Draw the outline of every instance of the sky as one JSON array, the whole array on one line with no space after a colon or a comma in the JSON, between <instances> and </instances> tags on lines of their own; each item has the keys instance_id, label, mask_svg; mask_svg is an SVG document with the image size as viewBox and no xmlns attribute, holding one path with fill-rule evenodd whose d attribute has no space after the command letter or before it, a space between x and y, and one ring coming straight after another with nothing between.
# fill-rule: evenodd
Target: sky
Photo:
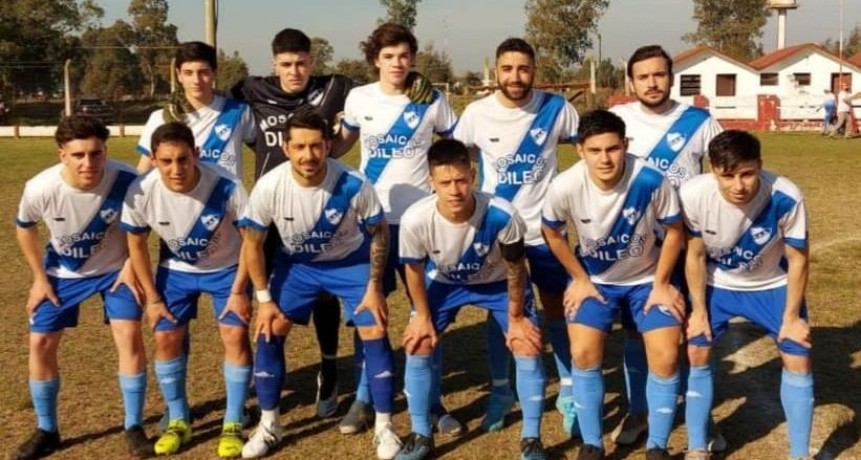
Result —
<instances>
[{"instance_id":1,"label":"sky","mask_svg":"<svg viewBox=\"0 0 861 460\"><path fill-rule=\"evenodd\" d=\"M219 0L217 46L230 53L236 50L247 63L252 74L269 75L271 66L270 40L277 32L286 27L300 28L308 35L326 38L334 46L335 58L360 58L358 43L368 35L385 12L378 0ZM422 0L418 6L416 34L421 48L427 41L450 55L456 73L481 70L484 58L492 58L496 45L509 36L523 36L525 20L524 0ZM630 55L637 47L647 44L661 44L673 55L691 47L681 40L681 36L696 29L692 0L610 0L610 6L599 23L602 56L619 61ZM787 45L822 41L840 36L840 0L798 0L799 8L787 15ZM169 21L178 26L179 41L204 40L204 0L169 0ZM96 0L105 10L104 23L109 24L118 19L127 19L128 0ZM861 0L843 0L843 26L846 33L861 22ZM776 49L776 15L772 14L761 41L766 54ZM593 52L598 53L597 39Z\"/></svg>"}]
</instances>

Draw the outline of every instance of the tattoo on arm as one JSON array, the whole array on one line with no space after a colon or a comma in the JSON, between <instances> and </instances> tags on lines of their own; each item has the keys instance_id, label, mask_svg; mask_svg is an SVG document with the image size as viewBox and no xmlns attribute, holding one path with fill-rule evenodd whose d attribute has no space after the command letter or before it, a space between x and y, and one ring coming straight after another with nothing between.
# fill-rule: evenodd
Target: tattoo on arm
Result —
<instances>
[{"instance_id":1,"label":"tattoo on arm","mask_svg":"<svg viewBox=\"0 0 861 460\"><path fill-rule=\"evenodd\" d=\"M370 281L382 282L387 261L390 243L390 237L388 224L384 221L377 224L368 226L368 231L372 234L372 238L370 248Z\"/></svg>"},{"instance_id":2,"label":"tattoo on arm","mask_svg":"<svg viewBox=\"0 0 861 460\"><path fill-rule=\"evenodd\" d=\"M507 282L509 297L509 304L518 306L518 311L509 311L509 313L518 316L522 315L525 299L526 269L524 257L518 260L505 262L507 270Z\"/></svg>"}]
</instances>

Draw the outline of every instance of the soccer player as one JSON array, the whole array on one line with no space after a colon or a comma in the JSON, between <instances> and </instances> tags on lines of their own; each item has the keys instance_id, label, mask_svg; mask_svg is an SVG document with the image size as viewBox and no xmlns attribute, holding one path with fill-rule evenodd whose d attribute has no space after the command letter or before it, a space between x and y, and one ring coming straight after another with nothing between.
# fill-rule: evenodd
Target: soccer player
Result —
<instances>
[{"instance_id":1,"label":"soccer player","mask_svg":"<svg viewBox=\"0 0 861 460\"><path fill-rule=\"evenodd\" d=\"M804 200L797 186L785 178L762 169L759 140L747 132L730 130L719 135L709 143L709 158L712 172L695 178L681 186L680 197L688 233L686 271L693 307L687 325L688 353L691 366L686 415L689 443L687 460L709 459L706 449L706 428L712 403L713 385L710 355L712 347L727 328L730 318L740 316L765 329L776 342L783 362L780 397L788 423L791 459L809 459L809 442L813 413L813 381L810 357L811 339L804 297L808 279L809 248L807 238L807 222Z\"/></svg>"},{"instance_id":2,"label":"soccer player","mask_svg":"<svg viewBox=\"0 0 861 460\"><path fill-rule=\"evenodd\" d=\"M126 236L117 227L124 195L137 175L132 168L107 158L108 129L95 119L72 115L61 121L55 133L60 163L41 172L26 183L16 219L16 236L33 277L25 308L30 324L29 353L29 384L32 402L37 418L37 430L13 453L13 459L22 460L41 458L60 448L60 438L57 420L57 399L60 387L57 353L63 330L77 326L79 304L97 294L102 298L105 319L110 325L119 358L118 378L125 412L124 426L128 452L132 457L146 457L152 450L142 428L142 417L146 388L146 358L140 324L141 310L134 272L127 260ZM50 236L43 260L37 222L44 221Z\"/></svg>"},{"instance_id":3,"label":"soccer player","mask_svg":"<svg viewBox=\"0 0 861 460\"><path fill-rule=\"evenodd\" d=\"M383 207L392 237L384 281L384 291L388 294L396 289L396 272L401 273L403 282L403 268L398 262L398 226L401 216L407 207L431 193L428 177L427 152L435 135L449 136L458 120L443 94L433 89L430 103L413 103L406 95L408 88L408 73L414 62L418 47L416 37L405 27L399 24L385 23L376 28L362 45L366 60L379 70L379 81L355 88L348 95L342 120L342 141L332 155L336 157L346 152L361 138L361 159L360 170L373 185ZM455 436L463 431L462 425L444 410L440 402L441 346L434 357L434 414L441 432ZM360 382L356 399L349 412L353 414L362 414L367 412L371 404L365 382ZM353 427L352 417L345 417L340 430L349 434Z\"/></svg>"},{"instance_id":4,"label":"soccer player","mask_svg":"<svg viewBox=\"0 0 861 460\"><path fill-rule=\"evenodd\" d=\"M253 117L248 105L240 101L215 94L213 87L217 69L217 54L215 48L205 43L193 41L182 43L178 46L175 55L176 71L181 90L166 108L154 111L147 120L136 149L141 154L137 167L141 174L153 168L151 138L156 128L169 121L180 121L190 127L194 135L196 145L199 146L199 162L217 165L237 177L242 178L242 143L254 140L255 131Z\"/></svg>"},{"instance_id":5,"label":"soccer player","mask_svg":"<svg viewBox=\"0 0 861 460\"><path fill-rule=\"evenodd\" d=\"M343 299L346 319L355 325L364 345L367 376L375 410L375 444L379 459L392 459L400 449L400 442L393 430L391 420L393 405L393 355L387 332L388 313L382 283L389 245L389 235L382 208L370 182L362 175L328 156L331 146L331 129L321 116L311 111L294 114L288 121L284 149L290 160L264 175L253 189L242 225L247 229L241 255L247 264L259 306L254 333L257 343L254 372L258 398L262 411L260 423L243 449L243 458L253 458L266 455L282 438L279 416L280 391L284 374L284 349L286 337L294 324L307 324L316 298L325 292ZM271 224L275 226L284 248L277 256L271 278L266 275L263 250L265 235Z\"/></svg>"},{"instance_id":6,"label":"soccer player","mask_svg":"<svg viewBox=\"0 0 861 460\"><path fill-rule=\"evenodd\" d=\"M561 142L571 142L576 135L578 116L575 110L563 97L532 89L535 72L535 52L523 39L511 38L501 42L496 51L496 76L499 89L494 93L467 106L454 132L455 138L479 150L479 178L481 190L511 202L526 223L525 243L531 278L537 287L548 325L548 333L560 379L560 392L555 405L563 415L563 428L569 435L577 432L571 390L571 357L562 301L562 296L569 282L564 270L545 244L540 231L541 206L550 183L557 173L557 145ZM481 424L484 429L494 431L502 429L505 417L515 402L508 380L508 364L510 359L501 332L494 322L488 322L490 365L493 383L487 413Z\"/></svg>"},{"instance_id":7,"label":"soccer player","mask_svg":"<svg viewBox=\"0 0 861 460\"><path fill-rule=\"evenodd\" d=\"M468 149L458 140L441 140L434 143L427 155L430 182L436 194L419 200L403 214L400 229L400 256L405 265L406 281L413 303L413 313L404 333L403 342L407 352L405 387L413 429L397 459L402 460L420 460L429 457L434 446L431 429L432 354L441 336L463 306L470 304L485 308L506 334L507 343L516 358L517 388L523 410L521 459L544 460L546 456L539 437L545 390L545 377L540 355L541 335L533 307L533 297L526 272L524 239L525 225L509 202L486 193L471 190L474 176Z\"/></svg>"},{"instance_id":8,"label":"soccer player","mask_svg":"<svg viewBox=\"0 0 861 460\"><path fill-rule=\"evenodd\" d=\"M627 62L627 71L631 87L638 101L614 106L609 110L620 116L625 123L628 137L628 152L647 161L662 172L676 189L684 182L703 172L703 158L706 153L709 141L723 130L707 110L676 101L669 97L673 82L672 58L659 45L649 45L637 48ZM646 383L648 373L645 350L642 337L628 318L623 315L622 322L628 333L625 338L624 353L624 366L628 412L611 434L611 439L618 444L627 445L634 444L647 429ZM710 449L720 452L726 448L726 441L713 425ZM683 256L676 270L681 277Z\"/></svg>"},{"instance_id":9,"label":"soccer player","mask_svg":"<svg viewBox=\"0 0 861 460\"><path fill-rule=\"evenodd\" d=\"M151 134L152 160L157 171L141 176L128 190L123 209L121 226L128 234L129 254L146 298L146 313L155 338L155 372L170 415L168 427L154 445L155 454L174 454L191 439L190 413L186 393L187 362L183 353L183 343L190 321L197 316L198 300L203 293L211 296L224 349L223 375L226 389L226 408L217 453L222 458L238 457L242 449L242 415L251 375L251 352L246 328L251 314L247 274L239 258L241 235L236 225L247 201L247 195L239 179L220 168L199 161L193 131L182 122L170 122L159 127ZM158 234L162 248L157 273L153 276L147 242L151 229Z\"/></svg>"},{"instance_id":10,"label":"soccer player","mask_svg":"<svg viewBox=\"0 0 861 460\"><path fill-rule=\"evenodd\" d=\"M597 110L582 116L578 130L577 150L582 160L555 178L547 193L542 212L542 230L549 247L574 280L564 293L573 357L573 393L583 444L578 455L579 460L604 459L601 427L603 418L604 388L602 369L604 343L617 313L628 315L643 335L649 368L646 392L649 431L646 456L648 460L670 459L666 447L676 408L676 396L679 386L677 359L684 305L682 295L671 283L671 275L684 241L683 226L676 193L660 171L626 152L625 124L618 116L608 111ZM577 254L569 247L565 232L567 224L573 224L579 239ZM654 229L660 223L665 233L662 247L657 247Z\"/></svg>"}]
</instances>

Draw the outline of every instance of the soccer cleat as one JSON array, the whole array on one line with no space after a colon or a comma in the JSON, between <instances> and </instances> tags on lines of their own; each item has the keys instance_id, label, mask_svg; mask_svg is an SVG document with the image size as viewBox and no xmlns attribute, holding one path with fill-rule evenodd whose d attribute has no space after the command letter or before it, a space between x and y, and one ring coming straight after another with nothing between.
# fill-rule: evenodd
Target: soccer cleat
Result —
<instances>
[{"instance_id":1,"label":"soccer cleat","mask_svg":"<svg viewBox=\"0 0 861 460\"><path fill-rule=\"evenodd\" d=\"M37 428L30 437L16 449L12 456L13 460L33 460L47 456L60 448L61 442L60 437L58 432L48 432Z\"/></svg>"},{"instance_id":2,"label":"soccer cleat","mask_svg":"<svg viewBox=\"0 0 861 460\"><path fill-rule=\"evenodd\" d=\"M432 423L441 435L456 437L464 433L464 426L453 416L447 413L443 413L442 415L438 416L434 414L432 417Z\"/></svg>"},{"instance_id":3,"label":"soccer cleat","mask_svg":"<svg viewBox=\"0 0 861 460\"><path fill-rule=\"evenodd\" d=\"M153 453L153 444L147 437L142 427L136 425L124 430L126 441L127 451L130 456L136 458L145 458L150 457Z\"/></svg>"},{"instance_id":4,"label":"soccer cleat","mask_svg":"<svg viewBox=\"0 0 861 460\"><path fill-rule=\"evenodd\" d=\"M431 452L434 448L434 440L414 432L408 435L401 449L394 459L397 460L422 460L428 458Z\"/></svg>"},{"instance_id":5,"label":"soccer cleat","mask_svg":"<svg viewBox=\"0 0 861 460\"><path fill-rule=\"evenodd\" d=\"M521 460L546 460L546 453L540 439L536 438L523 438L521 441Z\"/></svg>"},{"instance_id":6,"label":"soccer cleat","mask_svg":"<svg viewBox=\"0 0 861 460\"><path fill-rule=\"evenodd\" d=\"M647 414L634 414L626 413L624 417L611 434L611 440L619 445L630 445L635 443L641 436L647 432L648 428L648 418Z\"/></svg>"},{"instance_id":7,"label":"soccer cleat","mask_svg":"<svg viewBox=\"0 0 861 460\"><path fill-rule=\"evenodd\" d=\"M392 426L389 422L381 429L375 433L373 443L376 448L376 453L379 460L393 460L402 448L402 443L394 431Z\"/></svg>"},{"instance_id":8,"label":"soccer cleat","mask_svg":"<svg viewBox=\"0 0 861 460\"><path fill-rule=\"evenodd\" d=\"M602 460L605 458L603 449L589 444L585 444L580 447L578 453L577 460Z\"/></svg>"},{"instance_id":9,"label":"soccer cleat","mask_svg":"<svg viewBox=\"0 0 861 460\"><path fill-rule=\"evenodd\" d=\"M191 427L185 420L179 419L170 421L168 427L155 443L153 452L157 455L171 455L177 453L182 445L188 443L191 438Z\"/></svg>"},{"instance_id":10,"label":"soccer cleat","mask_svg":"<svg viewBox=\"0 0 861 460\"><path fill-rule=\"evenodd\" d=\"M217 453L220 458L236 458L241 456L244 444L242 436L242 424L238 422L234 422L230 423L225 423L223 426L217 449Z\"/></svg>"},{"instance_id":11,"label":"soccer cleat","mask_svg":"<svg viewBox=\"0 0 861 460\"><path fill-rule=\"evenodd\" d=\"M339 431L343 434L355 434L367 429L372 425L374 418L374 412L370 405L360 400L356 400L351 405L347 413L339 424Z\"/></svg>"},{"instance_id":12,"label":"soccer cleat","mask_svg":"<svg viewBox=\"0 0 861 460\"><path fill-rule=\"evenodd\" d=\"M510 412L516 401L514 396L510 394L504 396L491 393L487 406L487 411L481 423L483 429L490 432L495 432L503 429L506 415Z\"/></svg>"},{"instance_id":13,"label":"soccer cleat","mask_svg":"<svg viewBox=\"0 0 861 460\"><path fill-rule=\"evenodd\" d=\"M318 418L329 418L336 415L338 407L338 391L337 384L334 385L330 394L325 397L321 394L324 386L323 377L323 373L319 372L317 376L316 410Z\"/></svg>"},{"instance_id":14,"label":"soccer cleat","mask_svg":"<svg viewBox=\"0 0 861 460\"><path fill-rule=\"evenodd\" d=\"M563 430L569 438L580 436L580 431L573 399L572 397L564 397L558 396L555 403L557 411L562 415L562 426Z\"/></svg>"},{"instance_id":15,"label":"soccer cleat","mask_svg":"<svg viewBox=\"0 0 861 460\"><path fill-rule=\"evenodd\" d=\"M244 445L241 452L242 458L258 458L266 455L281 442L283 436L281 431L281 427L271 423L261 422L254 431Z\"/></svg>"},{"instance_id":16,"label":"soccer cleat","mask_svg":"<svg viewBox=\"0 0 861 460\"><path fill-rule=\"evenodd\" d=\"M710 417L708 428L708 433L709 435L707 445L708 451L712 453L720 453L726 451L728 446L726 440L721 431Z\"/></svg>"},{"instance_id":17,"label":"soccer cleat","mask_svg":"<svg viewBox=\"0 0 861 460\"><path fill-rule=\"evenodd\" d=\"M672 460L672 457L666 449L662 448L655 447L647 450L646 453L646 460Z\"/></svg>"},{"instance_id":18,"label":"soccer cleat","mask_svg":"<svg viewBox=\"0 0 861 460\"><path fill-rule=\"evenodd\" d=\"M703 450L690 450L685 453L684 460L710 460L710 455L707 451Z\"/></svg>"}]
</instances>

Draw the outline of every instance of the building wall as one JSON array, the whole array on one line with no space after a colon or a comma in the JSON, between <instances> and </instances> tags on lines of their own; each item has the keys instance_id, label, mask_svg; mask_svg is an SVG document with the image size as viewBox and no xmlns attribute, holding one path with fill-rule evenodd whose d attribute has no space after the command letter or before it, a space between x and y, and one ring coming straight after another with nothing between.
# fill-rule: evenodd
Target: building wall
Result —
<instances>
[{"instance_id":1,"label":"building wall","mask_svg":"<svg viewBox=\"0 0 861 460\"><path fill-rule=\"evenodd\" d=\"M711 101L710 108L717 118L756 118L756 96L759 84L759 76L751 70L714 55L704 54L685 62L685 67L674 69L674 85L671 91L672 97L693 105L693 96L681 96L681 85L682 77L686 75L700 75L700 93ZM736 78L735 92L736 96L717 96L717 78L718 74L734 74Z\"/></svg>"},{"instance_id":2,"label":"building wall","mask_svg":"<svg viewBox=\"0 0 861 460\"><path fill-rule=\"evenodd\" d=\"M762 73L776 72L778 76L778 86L760 86L760 94L775 94L780 96L809 95L822 96L824 89L831 88L831 76L840 72L840 66L838 62L815 52L810 51L806 53L800 53L769 68L763 69ZM842 69L843 73L850 74L855 91L861 90L861 74L844 65ZM793 76L798 73L810 73L810 86L801 86Z\"/></svg>"}]
</instances>

